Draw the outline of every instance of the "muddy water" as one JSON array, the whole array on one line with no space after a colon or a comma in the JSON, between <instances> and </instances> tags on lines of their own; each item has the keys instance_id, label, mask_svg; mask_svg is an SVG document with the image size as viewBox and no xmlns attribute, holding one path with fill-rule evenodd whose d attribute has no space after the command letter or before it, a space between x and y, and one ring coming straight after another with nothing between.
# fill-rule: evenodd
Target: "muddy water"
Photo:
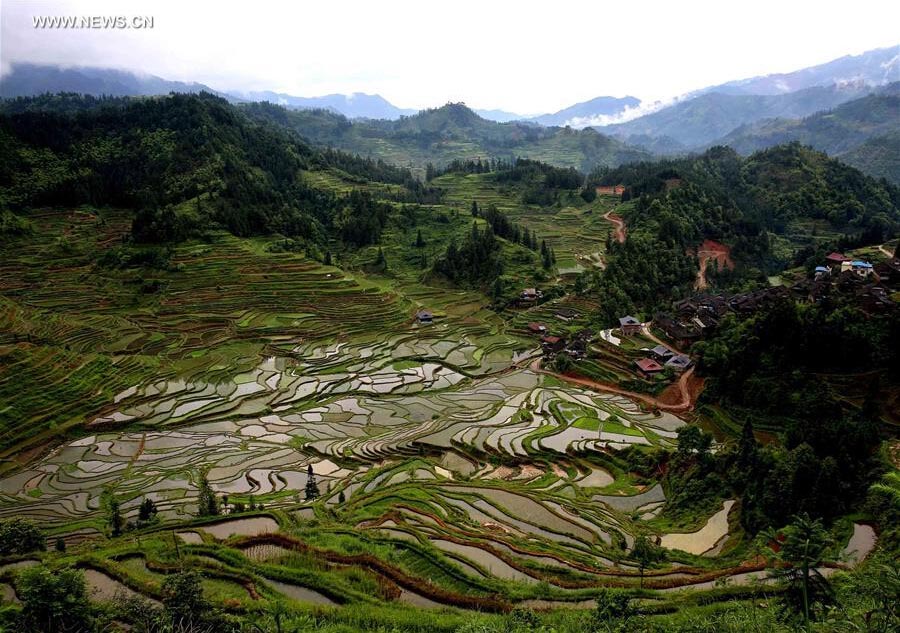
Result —
<instances>
[{"instance_id":1,"label":"muddy water","mask_svg":"<svg viewBox=\"0 0 900 633\"><path fill-rule=\"evenodd\" d=\"M214 524L202 526L200 529L221 540L225 539L233 535L244 536L253 536L277 532L278 528L277 522L273 519L269 517L249 517L251 518L236 519Z\"/></svg>"},{"instance_id":2,"label":"muddy water","mask_svg":"<svg viewBox=\"0 0 900 633\"><path fill-rule=\"evenodd\" d=\"M119 595L130 597L140 595L118 581L103 573L93 569L85 569L84 575L87 586L90 599L101 602L107 602L112 600Z\"/></svg>"},{"instance_id":3,"label":"muddy water","mask_svg":"<svg viewBox=\"0 0 900 633\"><path fill-rule=\"evenodd\" d=\"M203 544L203 540L200 534L191 530L186 532L180 532L176 533L181 540L187 544L194 545L199 545Z\"/></svg>"},{"instance_id":4,"label":"muddy water","mask_svg":"<svg viewBox=\"0 0 900 633\"><path fill-rule=\"evenodd\" d=\"M444 606L420 594L404 589L403 589L398 599L399 602L420 608L436 609L445 607Z\"/></svg>"},{"instance_id":5,"label":"muddy water","mask_svg":"<svg viewBox=\"0 0 900 633\"><path fill-rule=\"evenodd\" d=\"M661 542L662 546L671 549L678 549L693 554L699 555L714 548L719 541L728 534L728 514L735 502L733 499L724 502L722 510L713 515L700 530L690 533L675 533L662 536Z\"/></svg>"},{"instance_id":6,"label":"muddy water","mask_svg":"<svg viewBox=\"0 0 900 633\"><path fill-rule=\"evenodd\" d=\"M486 551L476 547L439 539L431 541L434 545L442 550L455 553L476 563L496 577L511 580L528 583L537 583L536 579L514 568L498 557Z\"/></svg>"},{"instance_id":7,"label":"muddy water","mask_svg":"<svg viewBox=\"0 0 900 633\"><path fill-rule=\"evenodd\" d=\"M282 582L270 579L266 579L266 583L276 591L293 600L314 604L323 605L335 605L336 603L324 595L311 589L297 585Z\"/></svg>"}]
</instances>

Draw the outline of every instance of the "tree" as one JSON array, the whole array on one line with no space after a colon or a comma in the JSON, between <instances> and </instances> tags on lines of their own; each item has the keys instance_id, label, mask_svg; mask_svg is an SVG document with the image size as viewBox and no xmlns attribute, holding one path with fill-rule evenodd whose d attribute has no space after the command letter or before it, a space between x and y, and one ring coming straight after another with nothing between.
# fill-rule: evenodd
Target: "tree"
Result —
<instances>
[{"instance_id":1,"label":"tree","mask_svg":"<svg viewBox=\"0 0 900 633\"><path fill-rule=\"evenodd\" d=\"M198 572L191 570L168 575L162 583L163 603L174 627L191 627L202 621L210 609L210 606L204 595L201 581L202 577Z\"/></svg>"},{"instance_id":2,"label":"tree","mask_svg":"<svg viewBox=\"0 0 900 633\"><path fill-rule=\"evenodd\" d=\"M139 525L153 522L157 518L158 510L153 500L146 496L139 507L138 520Z\"/></svg>"},{"instance_id":3,"label":"tree","mask_svg":"<svg viewBox=\"0 0 900 633\"><path fill-rule=\"evenodd\" d=\"M62 537L58 537L55 542L55 548L57 552L62 553L66 552L66 545L65 541Z\"/></svg>"},{"instance_id":4,"label":"tree","mask_svg":"<svg viewBox=\"0 0 900 633\"><path fill-rule=\"evenodd\" d=\"M677 430L677 452L682 455L689 455L694 454L700 457L706 456L711 446L712 440L712 435L706 433L696 425L688 425L682 427Z\"/></svg>"},{"instance_id":5,"label":"tree","mask_svg":"<svg viewBox=\"0 0 900 633\"><path fill-rule=\"evenodd\" d=\"M471 207L471 213L472 217L477 217L479 214L479 208L477 202L478 201L473 200Z\"/></svg>"},{"instance_id":6,"label":"tree","mask_svg":"<svg viewBox=\"0 0 900 633\"><path fill-rule=\"evenodd\" d=\"M767 536L777 559L789 565L784 568L776 568L771 574L785 583L788 589L787 601L800 609L805 625L809 625L811 604L817 600L824 601L832 595L829 583L819 570L825 559L827 551L831 544L829 536L820 520L812 520L806 513L794 517L792 522L779 532L770 531Z\"/></svg>"},{"instance_id":7,"label":"tree","mask_svg":"<svg viewBox=\"0 0 900 633\"><path fill-rule=\"evenodd\" d=\"M16 592L22 603L20 619L21 627L17 630L47 633L61 633L93 630L91 622L91 608L82 571L72 569L63 569L53 572L40 564L23 570L19 573L16 583Z\"/></svg>"},{"instance_id":8,"label":"tree","mask_svg":"<svg viewBox=\"0 0 900 633\"><path fill-rule=\"evenodd\" d=\"M219 507L217 498L212 489L207 476L207 472L204 470L199 473L198 494L198 516L214 516L219 514Z\"/></svg>"},{"instance_id":9,"label":"tree","mask_svg":"<svg viewBox=\"0 0 900 633\"><path fill-rule=\"evenodd\" d=\"M107 525L113 537L121 536L124 525L124 519L122 515L120 502L111 489L107 487L103 491L101 495L101 504L105 511Z\"/></svg>"},{"instance_id":10,"label":"tree","mask_svg":"<svg viewBox=\"0 0 900 633\"><path fill-rule=\"evenodd\" d=\"M425 242L422 235L421 229L417 229L417 235L415 245L417 248L421 248L425 246Z\"/></svg>"},{"instance_id":11,"label":"tree","mask_svg":"<svg viewBox=\"0 0 900 633\"><path fill-rule=\"evenodd\" d=\"M640 588L643 589L644 577L645 570L649 567L664 559L665 555L664 551L659 547L650 541L646 535L640 535L635 540L633 548L630 554L630 558L638 563L640 574Z\"/></svg>"},{"instance_id":12,"label":"tree","mask_svg":"<svg viewBox=\"0 0 900 633\"><path fill-rule=\"evenodd\" d=\"M0 555L23 554L35 551L42 551L46 549L46 542L43 534L36 524L27 519L18 517L11 519L0 521Z\"/></svg>"},{"instance_id":13,"label":"tree","mask_svg":"<svg viewBox=\"0 0 900 633\"><path fill-rule=\"evenodd\" d=\"M382 248L379 246L377 253L375 264L376 269L382 271L387 270L387 262Z\"/></svg>"},{"instance_id":14,"label":"tree","mask_svg":"<svg viewBox=\"0 0 900 633\"><path fill-rule=\"evenodd\" d=\"M346 498L344 490L339 491L338 499L338 503L342 505L346 502Z\"/></svg>"},{"instance_id":15,"label":"tree","mask_svg":"<svg viewBox=\"0 0 900 633\"><path fill-rule=\"evenodd\" d=\"M741 435L738 446L737 466L742 475L748 475L756 466L758 459L758 445L754 435L752 422L748 419L743 426Z\"/></svg>"},{"instance_id":16,"label":"tree","mask_svg":"<svg viewBox=\"0 0 900 633\"><path fill-rule=\"evenodd\" d=\"M621 629L620 624L634 615L635 609L631 606L629 596L625 592L607 589L601 589L596 598L596 607L592 618L595 630L617 631Z\"/></svg>"},{"instance_id":17,"label":"tree","mask_svg":"<svg viewBox=\"0 0 900 633\"><path fill-rule=\"evenodd\" d=\"M308 501L314 500L320 496L320 494L312 464L309 464L307 470L307 480L305 488L306 499Z\"/></svg>"}]
</instances>

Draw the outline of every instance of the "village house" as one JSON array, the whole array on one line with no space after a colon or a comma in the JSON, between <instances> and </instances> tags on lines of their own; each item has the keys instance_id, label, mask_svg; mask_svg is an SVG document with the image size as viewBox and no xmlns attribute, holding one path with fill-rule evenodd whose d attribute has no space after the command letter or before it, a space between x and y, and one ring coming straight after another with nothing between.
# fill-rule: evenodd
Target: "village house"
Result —
<instances>
[{"instance_id":1,"label":"village house","mask_svg":"<svg viewBox=\"0 0 900 633\"><path fill-rule=\"evenodd\" d=\"M526 288L521 292L520 298L525 301L535 301L542 298L543 294L540 290L533 288Z\"/></svg>"},{"instance_id":2,"label":"village house","mask_svg":"<svg viewBox=\"0 0 900 633\"><path fill-rule=\"evenodd\" d=\"M669 367L679 372L686 370L691 366L692 362L689 356L681 354L676 354L669 359L665 364L666 367Z\"/></svg>"},{"instance_id":3,"label":"village house","mask_svg":"<svg viewBox=\"0 0 900 633\"><path fill-rule=\"evenodd\" d=\"M830 269L825 266L816 266L814 272L814 278L818 279L824 275L828 275L830 273Z\"/></svg>"},{"instance_id":4,"label":"village house","mask_svg":"<svg viewBox=\"0 0 900 633\"><path fill-rule=\"evenodd\" d=\"M433 312L426 310L422 310L417 313L417 319L420 324L429 324L433 323Z\"/></svg>"},{"instance_id":5,"label":"village house","mask_svg":"<svg viewBox=\"0 0 900 633\"><path fill-rule=\"evenodd\" d=\"M619 318L620 328L623 335L628 336L639 334L642 328L642 323L631 315Z\"/></svg>"},{"instance_id":6,"label":"village house","mask_svg":"<svg viewBox=\"0 0 900 633\"><path fill-rule=\"evenodd\" d=\"M700 339L702 335L702 331L695 323L692 319L686 321L675 317L668 313L657 313L654 317L654 325L660 329L665 333L666 337L672 340L676 346L684 348L690 346L694 342Z\"/></svg>"},{"instance_id":7,"label":"village house","mask_svg":"<svg viewBox=\"0 0 900 633\"><path fill-rule=\"evenodd\" d=\"M650 355L656 360L661 363L665 363L675 355L675 353L667 347L663 345L658 345L650 350Z\"/></svg>"},{"instance_id":8,"label":"village house","mask_svg":"<svg viewBox=\"0 0 900 633\"><path fill-rule=\"evenodd\" d=\"M859 260L855 260L850 263L850 269L860 277L868 277L873 271L873 265L866 261Z\"/></svg>"},{"instance_id":9,"label":"village house","mask_svg":"<svg viewBox=\"0 0 900 633\"><path fill-rule=\"evenodd\" d=\"M835 252L831 252L826 258L826 265L833 270L836 268L840 270L843 264L850 260L845 255Z\"/></svg>"},{"instance_id":10,"label":"village house","mask_svg":"<svg viewBox=\"0 0 900 633\"><path fill-rule=\"evenodd\" d=\"M647 358L642 358L634 362L637 367L639 372L646 377L651 376L663 371L664 367L654 360Z\"/></svg>"},{"instance_id":11,"label":"village house","mask_svg":"<svg viewBox=\"0 0 900 633\"><path fill-rule=\"evenodd\" d=\"M547 332L547 328L544 324L536 322L530 322L527 327L530 332L534 334L543 334Z\"/></svg>"},{"instance_id":12,"label":"village house","mask_svg":"<svg viewBox=\"0 0 900 633\"><path fill-rule=\"evenodd\" d=\"M625 189L624 185L617 185L613 186L600 186L596 187L596 193L599 195L615 195L620 196L624 193Z\"/></svg>"},{"instance_id":13,"label":"village house","mask_svg":"<svg viewBox=\"0 0 900 633\"><path fill-rule=\"evenodd\" d=\"M541 338L543 352L548 355L550 355L558 353L565 349L566 345L565 339L561 337L553 335L546 335Z\"/></svg>"},{"instance_id":14,"label":"village house","mask_svg":"<svg viewBox=\"0 0 900 633\"><path fill-rule=\"evenodd\" d=\"M587 341L584 339L575 337L568 345L565 350L572 358L581 359L585 357L587 353Z\"/></svg>"},{"instance_id":15,"label":"village house","mask_svg":"<svg viewBox=\"0 0 900 633\"><path fill-rule=\"evenodd\" d=\"M579 331L575 334L575 338L587 342L591 341L594 338L595 334L593 330L586 328Z\"/></svg>"},{"instance_id":16,"label":"village house","mask_svg":"<svg viewBox=\"0 0 900 633\"><path fill-rule=\"evenodd\" d=\"M576 318L578 315L577 311L570 308L561 307L556 309L554 316L559 319L563 321L568 322Z\"/></svg>"},{"instance_id":17,"label":"village house","mask_svg":"<svg viewBox=\"0 0 900 633\"><path fill-rule=\"evenodd\" d=\"M900 258L894 258L885 262L881 262L875 265L874 272L878 279L879 283L890 288L900 288Z\"/></svg>"}]
</instances>

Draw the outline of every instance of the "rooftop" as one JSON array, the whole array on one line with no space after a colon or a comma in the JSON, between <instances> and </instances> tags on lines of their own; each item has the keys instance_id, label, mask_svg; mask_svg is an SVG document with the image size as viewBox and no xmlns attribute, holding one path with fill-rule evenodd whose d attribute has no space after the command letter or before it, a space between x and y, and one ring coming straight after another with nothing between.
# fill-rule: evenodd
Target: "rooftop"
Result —
<instances>
[{"instance_id":1,"label":"rooftop","mask_svg":"<svg viewBox=\"0 0 900 633\"><path fill-rule=\"evenodd\" d=\"M639 369L645 372L656 372L661 371L664 369L660 364L653 360L648 358L643 358L636 361L635 362Z\"/></svg>"}]
</instances>

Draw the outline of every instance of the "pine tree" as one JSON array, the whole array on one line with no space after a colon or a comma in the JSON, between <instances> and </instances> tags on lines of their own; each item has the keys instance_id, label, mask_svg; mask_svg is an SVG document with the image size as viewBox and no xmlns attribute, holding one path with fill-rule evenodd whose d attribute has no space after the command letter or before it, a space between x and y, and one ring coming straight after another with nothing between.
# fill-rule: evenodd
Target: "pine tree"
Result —
<instances>
[{"instance_id":1,"label":"pine tree","mask_svg":"<svg viewBox=\"0 0 900 633\"><path fill-rule=\"evenodd\" d=\"M345 492L342 489L339 493L338 499L338 503L342 505L346 502Z\"/></svg>"},{"instance_id":2,"label":"pine tree","mask_svg":"<svg viewBox=\"0 0 900 633\"><path fill-rule=\"evenodd\" d=\"M326 265L332 265L332 255L330 251L326 251L323 263Z\"/></svg>"},{"instance_id":3,"label":"pine tree","mask_svg":"<svg viewBox=\"0 0 900 633\"><path fill-rule=\"evenodd\" d=\"M305 488L306 500L310 501L314 500L320 496L320 494L312 464L309 464L307 471L307 480Z\"/></svg>"},{"instance_id":4,"label":"pine tree","mask_svg":"<svg viewBox=\"0 0 900 633\"><path fill-rule=\"evenodd\" d=\"M144 498L139 508L138 519L139 524L142 523L147 523L156 518L158 511L156 506L153 500L149 498Z\"/></svg>"},{"instance_id":5,"label":"pine tree","mask_svg":"<svg viewBox=\"0 0 900 633\"><path fill-rule=\"evenodd\" d=\"M120 503L111 490L107 488L103 492L101 501L106 513L107 523L113 537L121 535L124 524L124 520L121 513L121 507Z\"/></svg>"},{"instance_id":6,"label":"pine tree","mask_svg":"<svg viewBox=\"0 0 900 633\"><path fill-rule=\"evenodd\" d=\"M479 208L477 202L478 201L473 200L471 208L471 215L476 218L479 214Z\"/></svg>"},{"instance_id":7,"label":"pine tree","mask_svg":"<svg viewBox=\"0 0 900 633\"><path fill-rule=\"evenodd\" d=\"M421 248L425 246L425 242L422 235L421 229L417 229L417 234L415 246L419 248Z\"/></svg>"},{"instance_id":8,"label":"pine tree","mask_svg":"<svg viewBox=\"0 0 900 633\"><path fill-rule=\"evenodd\" d=\"M61 537L57 537L55 544L55 548L57 552L64 553L66 550L66 545L65 540Z\"/></svg>"},{"instance_id":9,"label":"pine tree","mask_svg":"<svg viewBox=\"0 0 900 633\"><path fill-rule=\"evenodd\" d=\"M219 508L218 501L212 489L208 480L206 471L201 471L198 487L198 516L214 516L219 514Z\"/></svg>"},{"instance_id":10,"label":"pine tree","mask_svg":"<svg viewBox=\"0 0 900 633\"><path fill-rule=\"evenodd\" d=\"M387 270L387 262L382 248L379 246L375 266L380 270Z\"/></svg>"}]
</instances>

